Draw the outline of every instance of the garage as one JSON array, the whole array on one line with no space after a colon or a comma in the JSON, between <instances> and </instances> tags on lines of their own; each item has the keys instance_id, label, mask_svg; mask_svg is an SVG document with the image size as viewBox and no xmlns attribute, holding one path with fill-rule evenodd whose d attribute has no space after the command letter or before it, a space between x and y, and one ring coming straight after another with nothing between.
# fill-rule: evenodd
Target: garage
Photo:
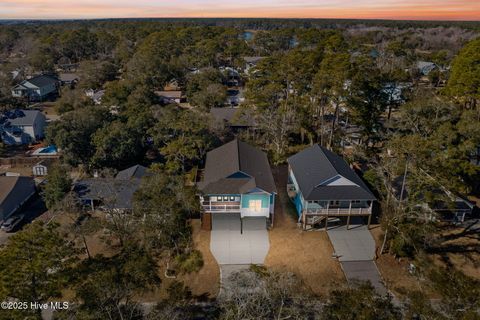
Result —
<instances>
[{"instance_id":1,"label":"garage","mask_svg":"<svg viewBox=\"0 0 480 320\"><path fill-rule=\"evenodd\" d=\"M269 249L269 243L268 232L266 228L267 222L265 217L250 217L241 219L239 213L212 213L212 224L210 248L212 253L219 264L263 264Z\"/></svg>"}]
</instances>

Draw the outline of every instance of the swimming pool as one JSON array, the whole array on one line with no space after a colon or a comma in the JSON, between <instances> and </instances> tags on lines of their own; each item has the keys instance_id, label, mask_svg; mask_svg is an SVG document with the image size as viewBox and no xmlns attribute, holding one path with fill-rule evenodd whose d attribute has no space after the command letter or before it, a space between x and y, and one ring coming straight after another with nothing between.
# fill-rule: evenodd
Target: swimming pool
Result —
<instances>
[{"instance_id":1,"label":"swimming pool","mask_svg":"<svg viewBox=\"0 0 480 320\"><path fill-rule=\"evenodd\" d=\"M57 153L57 149L56 146L52 145L49 146L44 148L41 148L38 152L38 153L45 154Z\"/></svg>"},{"instance_id":2,"label":"swimming pool","mask_svg":"<svg viewBox=\"0 0 480 320\"><path fill-rule=\"evenodd\" d=\"M55 155L58 153L57 149L55 145L51 145L43 148L40 148L36 150L31 154L33 155Z\"/></svg>"}]
</instances>

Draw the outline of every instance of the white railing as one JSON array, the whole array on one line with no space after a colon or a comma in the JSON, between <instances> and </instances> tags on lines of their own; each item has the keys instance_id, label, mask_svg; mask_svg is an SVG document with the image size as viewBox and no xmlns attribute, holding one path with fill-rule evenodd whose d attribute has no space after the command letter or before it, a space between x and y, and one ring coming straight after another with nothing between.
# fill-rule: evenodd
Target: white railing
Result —
<instances>
[{"instance_id":1,"label":"white railing","mask_svg":"<svg viewBox=\"0 0 480 320\"><path fill-rule=\"evenodd\" d=\"M202 206L205 212L240 212L240 204L217 204L203 203Z\"/></svg>"},{"instance_id":2,"label":"white railing","mask_svg":"<svg viewBox=\"0 0 480 320\"><path fill-rule=\"evenodd\" d=\"M371 209L372 208L369 207L365 208L313 208L307 208L306 210L306 214L309 215L366 215L371 213Z\"/></svg>"}]
</instances>

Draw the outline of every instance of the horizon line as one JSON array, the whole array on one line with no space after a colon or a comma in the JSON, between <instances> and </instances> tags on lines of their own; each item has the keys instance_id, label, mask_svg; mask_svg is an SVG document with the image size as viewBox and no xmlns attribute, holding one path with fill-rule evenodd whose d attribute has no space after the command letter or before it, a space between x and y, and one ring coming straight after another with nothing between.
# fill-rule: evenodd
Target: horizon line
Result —
<instances>
[{"instance_id":1,"label":"horizon line","mask_svg":"<svg viewBox=\"0 0 480 320\"><path fill-rule=\"evenodd\" d=\"M184 19L200 20L203 19L228 19L232 20L241 19L276 20L333 20L356 21L360 20L375 21L401 21L424 22L480 22L480 20L454 19L415 19L393 18L335 18L313 17L229 17L225 16L211 17L206 17L198 16L192 17L173 16L169 17L99 17L91 18L93 17L77 18L43 18L39 17L33 18L8 18L0 17L0 21L83 21L106 20L139 20Z\"/></svg>"}]
</instances>

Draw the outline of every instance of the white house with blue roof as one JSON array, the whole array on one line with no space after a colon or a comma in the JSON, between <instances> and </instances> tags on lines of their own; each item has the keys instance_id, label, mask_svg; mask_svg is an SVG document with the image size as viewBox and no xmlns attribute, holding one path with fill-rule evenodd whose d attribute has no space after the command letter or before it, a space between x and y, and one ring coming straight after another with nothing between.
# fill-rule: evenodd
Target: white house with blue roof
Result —
<instances>
[{"instance_id":1,"label":"white house with blue roof","mask_svg":"<svg viewBox=\"0 0 480 320\"><path fill-rule=\"evenodd\" d=\"M287 188L288 194L295 206L299 219L304 228L324 222L326 229L329 217L347 217L347 228L352 216L367 217L370 224L373 203L376 199L363 181L348 165L343 158L318 145L314 145L288 158L288 181Z\"/></svg>"}]
</instances>

